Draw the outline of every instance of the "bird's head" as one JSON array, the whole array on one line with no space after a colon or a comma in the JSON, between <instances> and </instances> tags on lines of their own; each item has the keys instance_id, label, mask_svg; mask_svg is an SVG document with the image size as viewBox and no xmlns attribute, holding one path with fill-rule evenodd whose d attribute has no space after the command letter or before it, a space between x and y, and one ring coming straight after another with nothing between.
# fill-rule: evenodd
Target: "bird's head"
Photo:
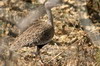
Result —
<instances>
[{"instance_id":1,"label":"bird's head","mask_svg":"<svg viewBox=\"0 0 100 66\"><path fill-rule=\"evenodd\" d=\"M62 0L47 0L45 3L45 7L49 9L50 9L57 6L61 5L63 2Z\"/></svg>"}]
</instances>

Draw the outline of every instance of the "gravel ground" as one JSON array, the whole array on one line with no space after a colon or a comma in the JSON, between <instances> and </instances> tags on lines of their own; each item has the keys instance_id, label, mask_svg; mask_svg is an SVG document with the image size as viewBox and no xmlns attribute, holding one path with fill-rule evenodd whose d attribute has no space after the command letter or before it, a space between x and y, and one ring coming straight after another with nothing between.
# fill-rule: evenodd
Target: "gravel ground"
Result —
<instances>
[{"instance_id":1,"label":"gravel ground","mask_svg":"<svg viewBox=\"0 0 100 66\"><path fill-rule=\"evenodd\" d=\"M100 56L100 50L93 45L91 41L88 37L86 32L84 31L80 25L78 20L79 16L75 7L76 7L77 3L73 0L64 0L65 2L69 2L68 3L58 7L56 7L52 9L54 19L55 31L55 35L52 40L51 42L44 46L41 50L41 58L43 62L41 62L41 60L37 58L35 58L35 56L34 52L36 51L36 47L30 47L32 48L27 47L23 47L23 48L17 51L17 54L14 54L14 58L12 60L14 61L11 61L5 57L9 56L5 54L8 52L5 53L4 50L7 51L8 47L6 50L5 46L3 50L2 48L2 42L0 47L2 50L0 50L1 51L3 51L3 55L1 52L0 56L1 58L0 66L2 66L5 61L7 65L14 66L99 66ZM9 31L8 29L14 30L12 31L15 32L15 29L18 29L14 26L13 28L8 22L5 26L5 22L4 24L2 19L0 23L3 25L0 28L1 29L0 31L2 31L4 28L4 32L1 32L1 33L0 36L5 37L8 35ZM32 8L26 9L27 8L21 9L23 8L25 4L24 3L22 7L19 8L23 11L19 11L13 10L9 11L9 5L8 7L4 9L8 9L7 13L8 12L12 14L13 12L13 15L10 15L14 17L15 16L14 14L18 15L20 19L20 16L18 14L22 14L21 16L26 17L24 16L28 14L28 11ZM98 28L96 29L100 31L100 24L97 20L96 22L93 22L93 24ZM37 21L46 21L47 17L47 15L44 16ZM5 44L9 42L10 41L12 41L16 38L8 37L7 39L9 38L8 42L4 43ZM4 18L10 19L9 18L5 16L9 13L4 14L6 15L3 14ZM14 6L18 6L17 4L18 4L23 1L17 1L19 2ZM3 4L0 0L1 5L3 6ZM12 21L16 22L12 19L11 21ZM13 1L15 0L11 0ZM0 13L2 13L1 11ZM3 60L2 58L3 56Z\"/></svg>"}]
</instances>

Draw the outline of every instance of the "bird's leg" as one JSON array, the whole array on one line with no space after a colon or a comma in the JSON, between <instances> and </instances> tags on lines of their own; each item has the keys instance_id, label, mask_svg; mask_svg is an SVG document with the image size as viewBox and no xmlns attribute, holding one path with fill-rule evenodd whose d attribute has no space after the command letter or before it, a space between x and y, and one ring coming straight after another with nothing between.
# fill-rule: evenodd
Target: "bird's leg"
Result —
<instances>
[{"instance_id":1,"label":"bird's leg","mask_svg":"<svg viewBox=\"0 0 100 66\"><path fill-rule=\"evenodd\" d=\"M40 49L37 45L36 56L40 56L40 51L41 47Z\"/></svg>"},{"instance_id":2,"label":"bird's leg","mask_svg":"<svg viewBox=\"0 0 100 66\"><path fill-rule=\"evenodd\" d=\"M39 45L37 46L36 55L36 59L38 59L43 63L44 63L42 59L40 53L40 49L45 45Z\"/></svg>"},{"instance_id":3,"label":"bird's leg","mask_svg":"<svg viewBox=\"0 0 100 66\"><path fill-rule=\"evenodd\" d=\"M37 45L37 55L40 55L40 49L45 45Z\"/></svg>"}]
</instances>

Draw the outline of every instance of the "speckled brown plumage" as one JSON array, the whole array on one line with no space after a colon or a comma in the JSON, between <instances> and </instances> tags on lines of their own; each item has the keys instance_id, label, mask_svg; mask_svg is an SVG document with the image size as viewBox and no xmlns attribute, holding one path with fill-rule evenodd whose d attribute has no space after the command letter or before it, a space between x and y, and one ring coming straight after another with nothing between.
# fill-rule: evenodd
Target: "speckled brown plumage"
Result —
<instances>
[{"instance_id":1,"label":"speckled brown plumage","mask_svg":"<svg viewBox=\"0 0 100 66\"><path fill-rule=\"evenodd\" d=\"M24 32L18 37L17 37L13 43L12 42L11 48L12 50L16 50L26 45L31 44L38 46L38 45L42 45L46 44L50 41L54 34L54 29L52 25L51 24L47 24L47 22L37 22L39 23L35 23Z\"/></svg>"}]
</instances>

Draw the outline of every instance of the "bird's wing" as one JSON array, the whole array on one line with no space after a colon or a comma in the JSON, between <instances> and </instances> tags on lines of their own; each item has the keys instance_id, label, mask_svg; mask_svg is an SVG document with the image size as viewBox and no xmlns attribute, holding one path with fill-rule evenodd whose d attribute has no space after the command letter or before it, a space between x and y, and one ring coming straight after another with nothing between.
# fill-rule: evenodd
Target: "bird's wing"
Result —
<instances>
[{"instance_id":1,"label":"bird's wing","mask_svg":"<svg viewBox=\"0 0 100 66\"><path fill-rule=\"evenodd\" d=\"M45 42L42 40L44 35L46 34L44 32L49 29L48 28L50 29L50 27L48 25L42 24L40 23L40 24L35 24L35 25L33 25L27 29L26 31L24 32L19 37L16 38L15 41L12 43L12 45L11 45L11 49L15 49L16 50L20 48L23 46L28 44L32 44L32 43L34 44L34 43L36 43L35 45L37 45L43 42ZM48 40L47 38L44 37L44 38ZM45 41L46 41L46 40Z\"/></svg>"}]
</instances>

